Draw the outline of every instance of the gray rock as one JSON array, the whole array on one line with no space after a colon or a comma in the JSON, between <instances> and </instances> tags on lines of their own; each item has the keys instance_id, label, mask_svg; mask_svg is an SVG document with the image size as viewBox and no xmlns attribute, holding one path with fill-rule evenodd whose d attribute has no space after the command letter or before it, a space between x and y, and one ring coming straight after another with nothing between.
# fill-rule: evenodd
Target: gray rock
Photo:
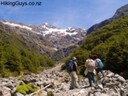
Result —
<instances>
[{"instance_id":1,"label":"gray rock","mask_svg":"<svg viewBox=\"0 0 128 96\"><path fill-rule=\"evenodd\" d=\"M66 85L68 84L62 83L60 87L60 90L65 91L69 90L69 87Z\"/></svg>"},{"instance_id":2,"label":"gray rock","mask_svg":"<svg viewBox=\"0 0 128 96\"><path fill-rule=\"evenodd\" d=\"M116 93L114 89L109 89L109 91L108 89L106 93L110 96L118 96L118 95L117 91Z\"/></svg>"},{"instance_id":3,"label":"gray rock","mask_svg":"<svg viewBox=\"0 0 128 96\"><path fill-rule=\"evenodd\" d=\"M40 96L44 96L48 94L46 93L52 91L54 94L54 96L87 96L89 94L90 94L89 96L127 96L128 94L128 80L125 80L124 78L117 74L115 74L109 71L105 70L103 71L105 75L105 76L99 80L97 81L96 86L92 87L87 87L89 83L88 84L88 79L84 77L80 77L79 80L79 82L80 88L72 89L74 90L69 90L71 81L70 75L64 72L66 71L60 72L62 71L52 71L43 73L43 71L41 74L37 75L36 74L26 75L23 77L23 82L21 79L19 80L13 77L0 79L0 85L9 86L5 88L3 89L7 91L13 95L14 96L23 96L22 94L18 93L14 94L16 91L16 86L20 85L21 84L26 84L24 83L29 82L31 83L33 87L37 87L42 89L45 88L42 92ZM3 90L0 90L0 94L3 94L4 93ZM10 95L2 95L4 96L8 96ZM43 94L44 92L45 90L45 95ZM46 88L44 87L49 86ZM50 85L50 86L47 85L51 84Z\"/></svg>"},{"instance_id":4,"label":"gray rock","mask_svg":"<svg viewBox=\"0 0 128 96\"><path fill-rule=\"evenodd\" d=\"M94 92L94 96L108 96L110 95L99 92L96 92L95 94Z\"/></svg>"},{"instance_id":5,"label":"gray rock","mask_svg":"<svg viewBox=\"0 0 128 96\"><path fill-rule=\"evenodd\" d=\"M99 96L108 96L110 95L106 94L103 93Z\"/></svg>"},{"instance_id":6,"label":"gray rock","mask_svg":"<svg viewBox=\"0 0 128 96\"><path fill-rule=\"evenodd\" d=\"M114 72L113 74L112 72L108 74L107 77L113 77L114 76Z\"/></svg>"},{"instance_id":7,"label":"gray rock","mask_svg":"<svg viewBox=\"0 0 128 96\"><path fill-rule=\"evenodd\" d=\"M16 92L14 96L24 96L24 95L18 92L17 93Z\"/></svg>"},{"instance_id":8,"label":"gray rock","mask_svg":"<svg viewBox=\"0 0 128 96\"><path fill-rule=\"evenodd\" d=\"M122 83L124 83L126 81L123 77L119 76L117 79Z\"/></svg>"},{"instance_id":9,"label":"gray rock","mask_svg":"<svg viewBox=\"0 0 128 96\"><path fill-rule=\"evenodd\" d=\"M115 74L115 77L118 78L120 76L117 74Z\"/></svg>"},{"instance_id":10,"label":"gray rock","mask_svg":"<svg viewBox=\"0 0 128 96\"><path fill-rule=\"evenodd\" d=\"M13 89L15 87L13 83L12 82L8 82L5 86L11 89Z\"/></svg>"},{"instance_id":11,"label":"gray rock","mask_svg":"<svg viewBox=\"0 0 128 96\"><path fill-rule=\"evenodd\" d=\"M11 96L11 92L10 91L12 90L4 86L1 86L0 89L0 93L1 95L0 96Z\"/></svg>"},{"instance_id":12,"label":"gray rock","mask_svg":"<svg viewBox=\"0 0 128 96\"><path fill-rule=\"evenodd\" d=\"M103 89L103 85L102 84L98 84L98 87L102 89Z\"/></svg>"}]
</instances>

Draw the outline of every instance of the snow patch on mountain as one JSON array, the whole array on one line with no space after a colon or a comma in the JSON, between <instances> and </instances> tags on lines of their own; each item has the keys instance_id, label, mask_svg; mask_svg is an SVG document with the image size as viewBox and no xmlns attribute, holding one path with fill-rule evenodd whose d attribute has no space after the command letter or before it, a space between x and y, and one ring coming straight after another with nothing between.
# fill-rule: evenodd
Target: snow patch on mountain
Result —
<instances>
[{"instance_id":1,"label":"snow patch on mountain","mask_svg":"<svg viewBox=\"0 0 128 96\"><path fill-rule=\"evenodd\" d=\"M71 27L60 29L62 28L57 28L56 26L46 23L43 24L39 26L33 25L27 25L19 23L17 23L6 21L2 21L3 24L13 27L18 27L20 30L20 28L25 29L28 34L31 33L29 34L34 33L36 35L37 35L42 38L45 38L55 46L55 50L57 50L61 48L65 48L71 45L76 44L85 37L86 33L86 30L81 28L75 28Z\"/></svg>"},{"instance_id":2,"label":"snow patch on mountain","mask_svg":"<svg viewBox=\"0 0 128 96\"><path fill-rule=\"evenodd\" d=\"M53 28L57 28L53 25L49 24L46 22L39 27L41 27L46 29Z\"/></svg>"},{"instance_id":3,"label":"snow patch on mountain","mask_svg":"<svg viewBox=\"0 0 128 96\"><path fill-rule=\"evenodd\" d=\"M50 28L46 31L42 33L45 33L43 34L44 36L48 34L57 33L55 34L59 33L57 34L67 35L71 35L69 36L73 35L76 35L77 33L78 32L73 32L73 33L65 31L68 29L60 29L54 28Z\"/></svg>"},{"instance_id":4,"label":"snow patch on mountain","mask_svg":"<svg viewBox=\"0 0 128 96\"><path fill-rule=\"evenodd\" d=\"M14 23L8 22L1 22L4 24L9 25L14 27L18 27L23 28L28 30L32 30L32 28L24 25Z\"/></svg>"}]
</instances>

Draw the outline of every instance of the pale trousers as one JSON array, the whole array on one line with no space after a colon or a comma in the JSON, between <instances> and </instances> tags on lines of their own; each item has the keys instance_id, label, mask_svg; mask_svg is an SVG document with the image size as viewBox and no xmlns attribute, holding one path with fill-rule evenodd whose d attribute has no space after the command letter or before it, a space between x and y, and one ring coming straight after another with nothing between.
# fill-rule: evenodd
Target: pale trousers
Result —
<instances>
[{"instance_id":1,"label":"pale trousers","mask_svg":"<svg viewBox=\"0 0 128 96\"><path fill-rule=\"evenodd\" d=\"M70 75L71 77L71 87L69 88L78 88L78 77L75 71L73 71L73 73L72 71Z\"/></svg>"}]
</instances>

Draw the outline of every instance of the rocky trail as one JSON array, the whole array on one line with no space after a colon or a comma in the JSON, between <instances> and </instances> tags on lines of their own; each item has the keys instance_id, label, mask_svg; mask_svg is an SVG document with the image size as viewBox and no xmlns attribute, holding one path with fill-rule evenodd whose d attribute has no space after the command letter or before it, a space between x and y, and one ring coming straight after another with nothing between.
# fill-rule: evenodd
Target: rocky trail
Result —
<instances>
[{"instance_id":1,"label":"rocky trail","mask_svg":"<svg viewBox=\"0 0 128 96\"><path fill-rule=\"evenodd\" d=\"M88 87L88 79L83 77L80 77L79 75L79 82L80 88L78 88L70 90L70 77L68 73L60 70L62 64L61 64L51 69L46 70L43 72L39 74L28 74L19 79L18 77L2 78L0 80L0 96L24 96L23 94L16 91L16 86L24 84L31 83L33 87L38 87L39 89L33 93L28 94L25 96L128 96L128 80L125 80L124 78L117 74L115 74L107 70L104 71L104 78L103 76L102 78L100 73L99 75L101 78L97 81L97 84L92 87Z\"/></svg>"}]
</instances>

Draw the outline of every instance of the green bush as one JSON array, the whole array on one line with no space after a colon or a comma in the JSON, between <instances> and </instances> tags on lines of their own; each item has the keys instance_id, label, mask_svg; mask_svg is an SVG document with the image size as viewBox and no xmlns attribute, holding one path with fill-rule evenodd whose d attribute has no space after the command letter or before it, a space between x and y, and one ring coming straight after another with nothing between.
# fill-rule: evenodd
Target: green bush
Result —
<instances>
[{"instance_id":1,"label":"green bush","mask_svg":"<svg viewBox=\"0 0 128 96\"><path fill-rule=\"evenodd\" d=\"M16 91L21 93L25 95L28 94L29 94L37 90L38 89L32 88L31 84L23 84L25 85L20 85L16 87Z\"/></svg>"},{"instance_id":2,"label":"green bush","mask_svg":"<svg viewBox=\"0 0 128 96\"><path fill-rule=\"evenodd\" d=\"M54 96L53 92L51 91L50 90L47 94L47 96Z\"/></svg>"}]
</instances>

